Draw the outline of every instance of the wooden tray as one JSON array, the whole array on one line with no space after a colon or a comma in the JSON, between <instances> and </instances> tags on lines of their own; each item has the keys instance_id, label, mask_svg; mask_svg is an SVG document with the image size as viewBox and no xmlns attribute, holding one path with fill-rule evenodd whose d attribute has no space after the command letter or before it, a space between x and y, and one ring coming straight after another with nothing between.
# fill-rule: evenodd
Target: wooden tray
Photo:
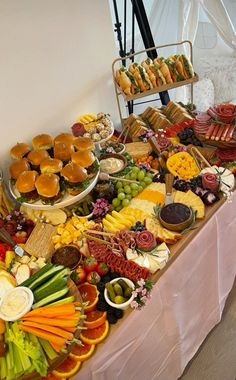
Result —
<instances>
[{"instance_id":1,"label":"wooden tray","mask_svg":"<svg viewBox=\"0 0 236 380\"><path fill-rule=\"evenodd\" d=\"M68 353L62 354L52 361L48 360L50 364L48 369L48 373L49 373L58 367L68 356L72 349L73 345L72 345L68 347ZM75 284L72 280L69 280L68 284L70 295L74 296L76 301L83 302L79 291ZM24 375L18 378L17 380L39 380L43 378L36 372L30 374ZM78 328L75 333L75 338L79 338L81 331L82 330ZM83 319L81 319L79 325L80 326L84 325L83 324ZM81 314L84 314L82 309Z\"/></svg>"},{"instance_id":2,"label":"wooden tray","mask_svg":"<svg viewBox=\"0 0 236 380\"><path fill-rule=\"evenodd\" d=\"M138 99L155 94L161 92L165 91L190 84L191 84L198 81L199 80L199 76L195 73L194 77L190 78L191 79L183 80L178 82L170 83L172 84L167 84L154 88L150 90L144 91L134 95L129 96L124 93L115 80L115 84L118 90L119 94L123 94L122 95L126 101L130 101Z\"/></svg>"},{"instance_id":3,"label":"wooden tray","mask_svg":"<svg viewBox=\"0 0 236 380\"><path fill-rule=\"evenodd\" d=\"M218 141L207 139L206 140L204 135L196 134L195 132L196 137L202 142L208 145L209 145L224 149L232 148L236 147L236 140L232 140L228 142L222 141Z\"/></svg>"}]
</instances>

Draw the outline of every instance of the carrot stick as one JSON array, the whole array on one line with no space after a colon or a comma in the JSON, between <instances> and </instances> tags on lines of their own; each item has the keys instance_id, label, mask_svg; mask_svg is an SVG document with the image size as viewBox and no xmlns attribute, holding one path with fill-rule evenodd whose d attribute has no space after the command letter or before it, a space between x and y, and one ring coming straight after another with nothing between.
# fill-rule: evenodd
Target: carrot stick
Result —
<instances>
[{"instance_id":1,"label":"carrot stick","mask_svg":"<svg viewBox=\"0 0 236 380\"><path fill-rule=\"evenodd\" d=\"M63 320L55 318L56 319L51 318L35 317L27 318L26 319L24 315L21 319L24 320L29 320L37 323L60 327L75 327L77 324L77 320Z\"/></svg>"},{"instance_id":2,"label":"carrot stick","mask_svg":"<svg viewBox=\"0 0 236 380\"><path fill-rule=\"evenodd\" d=\"M25 314L25 316L35 316L39 317L43 316L50 317L55 317L59 315L60 314L67 315L71 315L75 313L75 307L72 303L70 304L54 306L47 306L35 309Z\"/></svg>"},{"instance_id":3,"label":"carrot stick","mask_svg":"<svg viewBox=\"0 0 236 380\"><path fill-rule=\"evenodd\" d=\"M44 339L50 342L50 343L53 342L56 344L60 345L64 345L66 342L66 340L65 339L48 332L43 331L37 328L26 326L25 326L21 324L18 325L20 329L26 332L32 333L32 334Z\"/></svg>"},{"instance_id":4,"label":"carrot stick","mask_svg":"<svg viewBox=\"0 0 236 380\"><path fill-rule=\"evenodd\" d=\"M30 321L26 321L22 322L22 325L37 328L41 330L49 332L64 338L68 340L72 340L73 338L73 334L69 332L68 332L63 329L56 327L40 324Z\"/></svg>"},{"instance_id":5,"label":"carrot stick","mask_svg":"<svg viewBox=\"0 0 236 380\"><path fill-rule=\"evenodd\" d=\"M58 315L58 317L56 318L64 320L68 320L72 319L71 320L75 319L79 320L81 315L81 314L80 312L75 312L77 313L73 313L75 314L70 316L65 315L67 316L62 315Z\"/></svg>"},{"instance_id":6,"label":"carrot stick","mask_svg":"<svg viewBox=\"0 0 236 380\"><path fill-rule=\"evenodd\" d=\"M52 342L50 342L51 345L54 350L59 353L59 351L60 353L62 349L66 348L66 345L59 345Z\"/></svg>"},{"instance_id":7,"label":"carrot stick","mask_svg":"<svg viewBox=\"0 0 236 380\"><path fill-rule=\"evenodd\" d=\"M77 329L77 327L63 327L64 330L69 332L74 333Z\"/></svg>"}]
</instances>

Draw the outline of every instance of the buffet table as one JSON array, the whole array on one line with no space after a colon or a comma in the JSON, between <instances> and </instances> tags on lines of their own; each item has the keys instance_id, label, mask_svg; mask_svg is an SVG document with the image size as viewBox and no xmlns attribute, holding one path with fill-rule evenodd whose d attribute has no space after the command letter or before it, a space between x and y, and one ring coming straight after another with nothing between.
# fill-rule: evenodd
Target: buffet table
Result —
<instances>
[{"instance_id":1,"label":"buffet table","mask_svg":"<svg viewBox=\"0 0 236 380\"><path fill-rule=\"evenodd\" d=\"M234 282L236 270L236 257L235 253L236 239L235 229L236 217L236 194L234 193L231 203L224 202L221 206L176 258L158 280L152 292L152 299L142 310L129 313L126 317L124 322L120 321L111 331L105 342L99 345L95 354L82 368L75 379L102 380L108 379L137 380L177 380L183 372L185 367L213 327L220 321L225 302Z\"/></svg>"}]
</instances>

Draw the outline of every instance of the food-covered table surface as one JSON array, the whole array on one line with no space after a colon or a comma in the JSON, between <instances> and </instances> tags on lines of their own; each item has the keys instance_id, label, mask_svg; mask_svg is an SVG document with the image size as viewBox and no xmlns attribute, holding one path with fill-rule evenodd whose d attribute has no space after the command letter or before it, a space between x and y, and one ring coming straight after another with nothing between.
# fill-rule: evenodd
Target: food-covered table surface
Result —
<instances>
[{"instance_id":1,"label":"food-covered table surface","mask_svg":"<svg viewBox=\"0 0 236 380\"><path fill-rule=\"evenodd\" d=\"M71 130L61 132L55 136L45 133L13 145L10 150L9 179L1 182L0 196L0 275L1 279L0 300L0 379L67 379L72 378L111 379L132 378L175 379L181 375L182 371L210 330L220 319L226 297L230 290L235 276L235 262L233 251L235 240L233 229L235 218L235 164L236 160L235 135L236 106L230 105L218 105L204 113L197 113L180 103L170 102L165 108L148 107L141 116L133 114L128 117L121 133L115 133L110 116L104 113L83 115L72 125Z\"/></svg>"}]
</instances>

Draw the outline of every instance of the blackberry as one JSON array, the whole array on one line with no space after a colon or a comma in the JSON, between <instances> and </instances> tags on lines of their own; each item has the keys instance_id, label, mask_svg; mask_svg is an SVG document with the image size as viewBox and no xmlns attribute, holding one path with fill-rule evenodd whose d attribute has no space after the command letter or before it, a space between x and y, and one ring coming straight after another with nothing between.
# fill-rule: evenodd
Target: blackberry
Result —
<instances>
[{"instance_id":1,"label":"blackberry","mask_svg":"<svg viewBox=\"0 0 236 380\"><path fill-rule=\"evenodd\" d=\"M117 319L115 315L113 314L108 314L107 317L108 322L111 324L116 324L117 323Z\"/></svg>"},{"instance_id":2,"label":"blackberry","mask_svg":"<svg viewBox=\"0 0 236 380\"><path fill-rule=\"evenodd\" d=\"M143 224L139 221L137 221L136 224L131 227L131 231L138 232L140 232L146 229L144 225L145 224Z\"/></svg>"},{"instance_id":3,"label":"blackberry","mask_svg":"<svg viewBox=\"0 0 236 380\"><path fill-rule=\"evenodd\" d=\"M160 173L156 173L158 174L154 175L153 180L153 182L156 182L165 183L165 175Z\"/></svg>"},{"instance_id":4,"label":"blackberry","mask_svg":"<svg viewBox=\"0 0 236 380\"><path fill-rule=\"evenodd\" d=\"M100 281L97 285L97 287L98 291L102 293L104 290L105 286L104 282Z\"/></svg>"},{"instance_id":5,"label":"blackberry","mask_svg":"<svg viewBox=\"0 0 236 380\"><path fill-rule=\"evenodd\" d=\"M105 303L105 299L103 291L102 293L100 293L98 297L99 301L104 301Z\"/></svg>"},{"instance_id":6,"label":"blackberry","mask_svg":"<svg viewBox=\"0 0 236 380\"><path fill-rule=\"evenodd\" d=\"M115 312L117 309L109 305L108 304L107 314L109 315L110 314L115 315Z\"/></svg>"},{"instance_id":7,"label":"blackberry","mask_svg":"<svg viewBox=\"0 0 236 380\"><path fill-rule=\"evenodd\" d=\"M110 273L106 275L101 277L101 279L104 284L111 281L112 277L111 279L111 274Z\"/></svg>"},{"instance_id":8,"label":"blackberry","mask_svg":"<svg viewBox=\"0 0 236 380\"><path fill-rule=\"evenodd\" d=\"M120 274L116 272L110 272L110 279L112 280L116 278L120 277Z\"/></svg>"},{"instance_id":9,"label":"blackberry","mask_svg":"<svg viewBox=\"0 0 236 380\"><path fill-rule=\"evenodd\" d=\"M119 319L123 317L124 313L124 311L120 309L116 309L114 313L117 319Z\"/></svg>"},{"instance_id":10,"label":"blackberry","mask_svg":"<svg viewBox=\"0 0 236 380\"><path fill-rule=\"evenodd\" d=\"M105 301L98 301L97 305L96 306L97 310L102 311L107 311L109 306Z\"/></svg>"}]
</instances>

